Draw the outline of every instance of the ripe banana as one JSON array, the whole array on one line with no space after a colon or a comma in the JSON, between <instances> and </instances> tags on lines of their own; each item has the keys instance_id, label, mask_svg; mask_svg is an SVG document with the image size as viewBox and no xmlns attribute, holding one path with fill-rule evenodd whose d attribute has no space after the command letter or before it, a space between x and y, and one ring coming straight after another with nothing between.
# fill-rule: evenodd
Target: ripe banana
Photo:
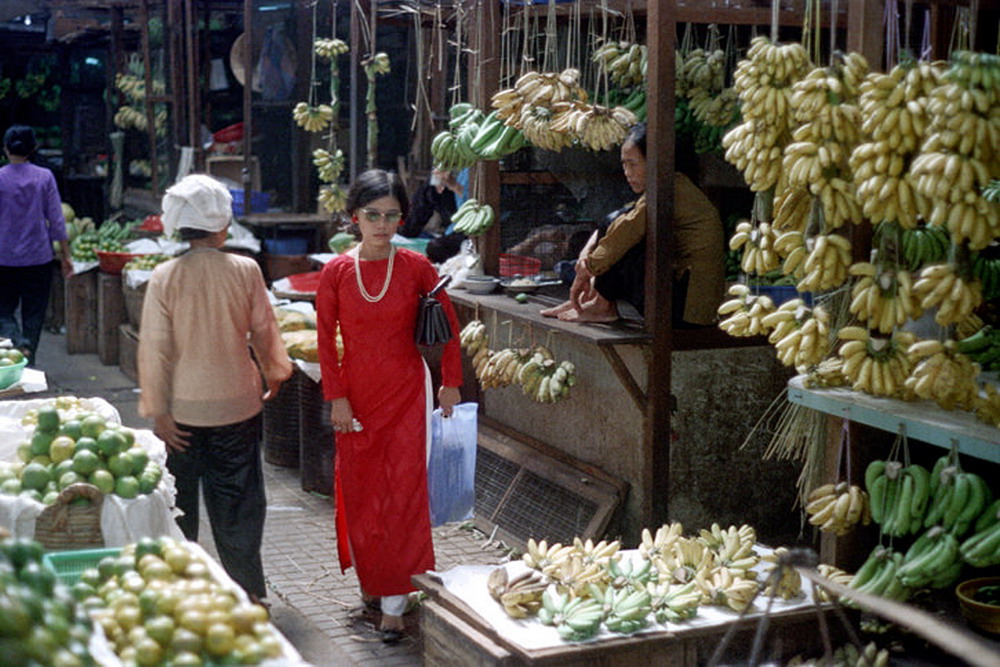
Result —
<instances>
[{"instance_id":1,"label":"ripe banana","mask_svg":"<svg viewBox=\"0 0 1000 667\"><path fill-rule=\"evenodd\" d=\"M729 294L735 297L723 303L718 310L719 316L729 316L720 322L719 327L731 336L740 337L768 334L768 328L763 322L764 317L776 310L773 301L766 295L752 295L748 286L741 284L735 284L729 288Z\"/></svg>"},{"instance_id":2,"label":"ripe banana","mask_svg":"<svg viewBox=\"0 0 1000 667\"><path fill-rule=\"evenodd\" d=\"M867 526L871 519L868 493L856 485L848 485L846 481L835 484L827 484L813 490L808 496L805 510L810 516L809 522L824 532L830 532L838 536L845 535L859 522Z\"/></svg>"}]
</instances>

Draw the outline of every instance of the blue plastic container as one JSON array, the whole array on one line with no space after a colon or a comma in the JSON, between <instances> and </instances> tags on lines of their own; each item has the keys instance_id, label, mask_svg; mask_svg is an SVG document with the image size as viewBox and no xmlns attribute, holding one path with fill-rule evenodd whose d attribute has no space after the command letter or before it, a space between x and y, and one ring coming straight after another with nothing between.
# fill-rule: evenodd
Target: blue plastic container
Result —
<instances>
[{"instance_id":1,"label":"blue plastic container","mask_svg":"<svg viewBox=\"0 0 1000 667\"><path fill-rule=\"evenodd\" d=\"M263 192L252 191L251 196L251 204L250 209L251 213L255 213L266 212L269 207L271 194ZM239 217L244 215L244 190L230 189L230 192L233 198L233 215Z\"/></svg>"},{"instance_id":2,"label":"blue plastic container","mask_svg":"<svg viewBox=\"0 0 1000 667\"><path fill-rule=\"evenodd\" d=\"M790 300L801 297L805 305L811 307L813 302L812 293L799 293L793 285L770 285L768 286L750 286L751 293L759 294L769 296L775 305L778 306Z\"/></svg>"},{"instance_id":3,"label":"blue plastic container","mask_svg":"<svg viewBox=\"0 0 1000 667\"><path fill-rule=\"evenodd\" d=\"M263 242L265 251L271 254L282 255L299 255L306 254L308 250L309 240L305 238L293 237L288 238L272 239L265 239Z\"/></svg>"}]
</instances>

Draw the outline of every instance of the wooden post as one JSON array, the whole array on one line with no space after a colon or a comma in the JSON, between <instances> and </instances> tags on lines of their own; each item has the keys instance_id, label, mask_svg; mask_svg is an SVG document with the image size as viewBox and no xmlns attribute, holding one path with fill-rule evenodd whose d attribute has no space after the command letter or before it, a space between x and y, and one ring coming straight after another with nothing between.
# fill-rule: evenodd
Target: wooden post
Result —
<instances>
[{"instance_id":1,"label":"wooden post","mask_svg":"<svg viewBox=\"0 0 1000 667\"><path fill-rule=\"evenodd\" d=\"M197 42L198 38L197 31L198 19L191 0L185 0L185 50L188 97L188 127L186 145L192 147L194 152L196 168L204 166L203 158L198 146L200 142L200 83L197 66L198 58ZM251 70L247 70L248 87L251 79ZM158 185L154 183L154 195L158 193Z\"/></svg>"},{"instance_id":2,"label":"wooden post","mask_svg":"<svg viewBox=\"0 0 1000 667\"><path fill-rule=\"evenodd\" d=\"M485 6L482 29L476 36L476 55L481 81L472 94L479 97L473 101L479 109L488 109L490 97L499 89L500 66L499 57L500 18L498 3L488 2ZM476 171L479 187L480 201L491 206L499 219L501 197L499 160L479 161ZM500 233L499 225L495 223L486 234L479 249L483 259L483 270L488 275L499 275ZM475 71L470 69L470 82Z\"/></svg>"},{"instance_id":3,"label":"wooden post","mask_svg":"<svg viewBox=\"0 0 1000 667\"><path fill-rule=\"evenodd\" d=\"M100 361L105 365L116 365L119 361L119 326L125 322L124 298L121 276L104 273L98 273L97 284L97 351Z\"/></svg>"},{"instance_id":4,"label":"wooden post","mask_svg":"<svg viewBox=\"0 0 1000 667\"><path fill-rule=\"evenodd\" d=\"M93 270L66 278L65 291L66 345L68 354L93 353L97 351L97 271Z\"/></svg>"},{"instance_id":5,"label":"wooden post","mask_svg":"<svg viewBox=\"0 0 1000 667\"><path fill-rule=\"evenodd\" d=\"M310 148L312 139L312 133L300 131L296 128L293 132L292 155L292 205L294 211L316 211L316 203L310 195L311 171L313 167ZM296 99L308 99L311 92L312 82L310 77L313 52L311 12L315 11L312 3L295 3L297 44L308 45L308 48L299 47L302 53L298 60L296 79ZM245 204L245 212L249 214L253 210Z\"/></svg>"},{"instance_id":6,"label":"wooden post","mask_svg":"<svg viewBox=\"0 0 1000 667\"><path fill-rule=\"evenodd\" d=\"M252 213L252 143L251 138L253 129L252 122L253 49L253 0L244 0L243 23L243 37L245 45L243 56L244 74L243 99L242 97L244 131L242 144L243 156L242 181L244 197L243 210L244 216Z\"/></svg>"},{"instance_id":7,"label":"wooden post","mask_svg":"<svg viewBox=\"0 0 1000 667\"><path fill-rule=\"evenodd\" d=\"M139 9L140 19L140 29L144 71L145 97L145 114L147 122L147 135L151 172L151 189L154 197L159 196L159 167L157 157L157 146L154 102L154 93L152 75L152 68L148 27L149 23L149 11L148 0L141 0Z\"/></svg>"},{"instance_id":8,"label":"wooden post","mask_svg":"<svg viewBox=\"0 0 1000 667\"><path fill-rule=\"evenodd\" d=\"M667 520L670 485L671 416L672 284L673 245L670 241L673 227L675 133L674 129L676 4L674 0L663 0L648 4L647 36L648 58L648 121L646 157L647 201L646 266L644 315L646 328L651 335L642 457L645 461L644 497L640 520L645 525L659 525Z\"/></svg>"}]
</instances>

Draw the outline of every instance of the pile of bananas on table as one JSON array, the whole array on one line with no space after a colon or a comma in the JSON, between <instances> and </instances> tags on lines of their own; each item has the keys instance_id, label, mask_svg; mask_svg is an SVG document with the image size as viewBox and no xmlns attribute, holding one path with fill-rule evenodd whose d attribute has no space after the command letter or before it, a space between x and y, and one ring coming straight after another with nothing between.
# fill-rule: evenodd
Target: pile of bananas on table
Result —
<instances>
[{"instance_id":1,"label":"pile of bananas on table","mask_svg":"<svg viewBox=\"0 0 1000 667\"><path fill-rule=\"evenodd\" d=\"M949 453L939 458L930 472L915 462L907 466L896 460L876 460L868 465L865 475L865 483L870 496L872 518L880 526L883 536L899 538L917 535L907 548L877 546L854 576L849 586L860 591L903 601L921 588L947 588L960 578L965 567L983 568L1000 564L1000 501L994 501L992 491L984 479L975 473L963 470L955 454Z\"/></svg>"},{"instance_id":2,"label":"pile of bananas on table","mask_svg":"<svg viewBox=\"0 0 1000 667\"><path fill-rule=\"evenodd\" d=\"M716 605L738 613L747 609L759 593L788 600L803 599L802 580L790 563L788 550L781 547L762 557L756 549L756 531L749 525L723 527L717 524L685 537L683 525L676 522L662 525L654 532L645 527L636 550L624 551L619 540L594 542L576 537L568 544L529 540L521 561L511 568L501 566L492 571L487 580L488 591L510 617L517 619L537 618L540 623L554 627L565 641L580 641L594 636L602 628L617 634L630 634L654 624L681 623L696 616L701 605ZM824 564L824 574L842 581L851 576Z\"/></svg>"}]
</instances>

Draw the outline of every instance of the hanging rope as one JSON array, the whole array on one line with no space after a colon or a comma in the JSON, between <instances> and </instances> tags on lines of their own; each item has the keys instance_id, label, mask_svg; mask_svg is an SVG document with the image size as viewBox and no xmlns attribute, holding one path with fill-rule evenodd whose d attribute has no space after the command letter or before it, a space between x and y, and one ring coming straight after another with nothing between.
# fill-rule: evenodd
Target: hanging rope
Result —
<instances>
[{"instance_id":1,"label":"hanging rope","mask_svg":"<svg viewBox=\"0 0 1000 667\"><path fill-rule=\"evenodd\" d=\"M463 29L466 15L463 9L463 4L457 3L455 11L455 67L453 77L453 83L450 89L451 95L451 99L450 104L453 105L460 101L461 85L462 57Z\"/></svg>"},{"instance_id":2,"label":"hanging rope","mask_svg":"<svg viewBox=\"0 0 1000 667\"><path fill-rule=\"evenodd\" d=\"M545 37L543 61L543 70L547 72L552 71L557 65L556 60L558 56L557 51L556 5L555 0L548 0L548 9L546 18Z\"/></svg>"},{"instance_id":3,"label":"hanging rope","mask_svg":"<svg viewBox=\"0 0 1000 667\"><path fill-rule=\"evenodd\" d=\"M837 50L837 38L838 8L838 0L831 0L830 15L830 46L829 61L832 66L835 61L835 54Z\"/></svg>"},{"instance_id":4,"label":"hanging rope","mask_svg":"<svg viewBox=\"0 0 1000 667\"><path fill-rule=\"evenodd\" d=\"M924 15L922 40L921 41L920 60L925 61L930 61L933 53L930 36L930 8L925 8Z\"/></svg>"},{"instance_id":5,"label":"hanging rope","mask_svg":"<svg viewBox=\"0 0 1000 667\"><path fill-rule=\"evenodd\" d=\"M897 64L897 55L899 47L899 18L897 4L894 2L886 2L885 7L883 20L886 34L885 41L886 44L884 57L886 71L891 70Z\"/></svg>"}]
</instances>

